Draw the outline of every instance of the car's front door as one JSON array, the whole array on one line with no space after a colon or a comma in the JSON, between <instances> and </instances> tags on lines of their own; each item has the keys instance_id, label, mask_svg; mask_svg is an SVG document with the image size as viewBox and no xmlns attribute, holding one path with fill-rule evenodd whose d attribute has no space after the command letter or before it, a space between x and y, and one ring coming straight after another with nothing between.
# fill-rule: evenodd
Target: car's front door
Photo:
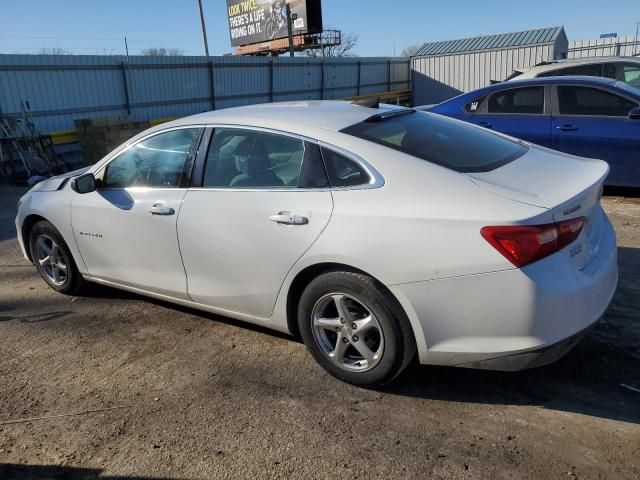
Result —
<instances>
[{"instance_id":1,"label":"car's front door","mask_svg":"<svg viewBox=\"0 0 640 480\"><path fill-rule=\"evenodd\" d=\"M493 93L481 105L469 121L478 125L501 132L526 141L545 146L551 146L551 122L545 100L545 86L529 86L527 87L509 88Z\"/></svg>"},{"instance_id":2,"label":"car's front door","mask_svg":"<svg viewBox=\"0 0 640 480\"><path fill-rule=\"evenodd\" d=\"M202 128L179 128L158 133L134 144L118 155L96 174L98 189L93 192L75 196L72 205L72 224L75 238L90 276L166 295L187 298L186 277L181 258L176 229L177 219L188 185L194 150L202 132Z\"/></svg>"},{"instance_id":3,"label":"car's front door","mask_svg":"<svg viewBox=\"0 0 640 480\"><path fill-rule=\"evenodd\" d=\"M630 119L628 115L631 109L638 106L637 102L607 90L593 87L574 85L558 85L552 125L553 129L553 143L552 148L576 155L604 160L609 163L611 170L606 182L610 185L631 186L640 186L640 120Z\"/></svg>"},{"instance_id":4,"label":"car's front door","mask_svg":"<svg viewBox=\"0 0 640 480\"><path fill-rule=\"evenodd\" d=\"M178 222L179 239L188 280L189 295L194 301L224 310L262 318L270 317L280 288L289 270L319 236L329 221L333 207L332 197L317 144L295 137L255 129L226 127L214 129L200 185L187 191Z\"/></svg>"}]
</instances>

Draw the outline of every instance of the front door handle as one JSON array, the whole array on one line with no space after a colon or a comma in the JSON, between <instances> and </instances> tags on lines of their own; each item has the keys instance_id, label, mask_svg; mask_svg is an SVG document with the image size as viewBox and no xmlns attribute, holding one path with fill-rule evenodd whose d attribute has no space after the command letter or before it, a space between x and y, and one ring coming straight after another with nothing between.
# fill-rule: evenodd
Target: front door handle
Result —
<instances>
[{"instance_id":1,"label":"front door handle","mask_svg":"<svg viewBox=\"0 0 640 480\"><path fill-rule=\"evenodd\" d=\"M558 130L565 131L578 131L579 129L577 126L569 124L563 124L565 125L560 125L556 127Z\"/></svg>"},{"instance_id":2,"label":"front door handle","mask_svg":"<svg viewBox=\"0 0 640 480\"><path fill-rule=\"evenodd\" d=\"M479 124L478 125L483 127L491 129L492 128L492 124L489 122L485 121L481 121L477 123Z\"/></svg>"},{"instance_id":3,"label":"front door handle","mask_svg":"<svg viewBox=\"0 0 640 480\"><path fill-rule=\"evenodd\" d=\"M149 213L153 215L162 215L166 216L175 214L175 210L173 208L169 207L165 207L164 205L160 204L155 204L149 209Z\"/></svg>"},{"instance_id":4,"label":"front door handle","mask_svg":"<svg viewBox=\"0 0 640 480\"><path fill-rule=\"evenodd\" d=\"M295 215L288 211L282 211L277 214L270 216L269 219L279 224L288 225L304 225L309 223L308 217L297 215Z\"/></svg>"}]
</instances>

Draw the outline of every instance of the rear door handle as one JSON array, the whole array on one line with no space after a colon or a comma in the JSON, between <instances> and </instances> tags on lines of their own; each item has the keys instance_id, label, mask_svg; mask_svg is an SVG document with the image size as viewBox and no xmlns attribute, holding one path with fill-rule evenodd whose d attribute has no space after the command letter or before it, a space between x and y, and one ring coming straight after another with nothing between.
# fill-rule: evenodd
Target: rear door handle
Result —
<instances>
[{"instance_id":1,"label":"rear door handle","mask_svg":"<svg viewBox=\"0 0 640 480\"><path fill-rule=\"evenodd\" d=\"M565 125L560 125L556 127L558 130L565 131L578 131L579 129L577 126L569 124L563 124Z\"/></svg>"},{"instance_id":2,"label":"rear door handle","mask_svg":"<svg viewBox=\"0 0 640 480\"><path fill-rule=\"evenodd\" d=\"M165 207L164 205L160 204L155 204L149 209L149 213L153 215L162 215L167 216L175 214L175 210L173 208L169 207Z\"/></svg>"},{"instance_id":3,"label":"rear door handle","mask_svg":"<svg viewBox=\"0 0 640 480\"><path fill-rule=\"evenodd\" d=\"M492 128L492 124L490 122L484 121L480 121L482 122L478 122L478 125L486 128Z\"/></svg>"},{"instance_id":4,"label":"rear door handle","mask_svg":"<svg viewBox=\"0 0 640 480\"><path fill-rule=\"evenodd\" d=\"M304 225L309 223L308 217L297 215L295 215L288 211L282 211L277 214L270 216L269 219L279 224L290 225Z\"/></svg>"}]
</instances>

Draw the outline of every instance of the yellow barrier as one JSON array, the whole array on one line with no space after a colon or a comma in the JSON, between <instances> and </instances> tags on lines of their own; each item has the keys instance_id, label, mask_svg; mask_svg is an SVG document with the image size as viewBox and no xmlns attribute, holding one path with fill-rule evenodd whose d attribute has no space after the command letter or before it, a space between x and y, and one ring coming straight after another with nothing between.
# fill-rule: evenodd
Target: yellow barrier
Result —
<instances>
[{"instance_id":1,"label":"yellow barrier","mask_svg":"<svg viewBox=\"0 0 640 480\"><path fill-rule=\"evenodd\" d=\"M53 145L57 145L74 143L78 142L77 133L75 129L71 130L60 131L48 133L51 137Z\"/></svg>"},{"instance_id":2,"label":"yellow barrier","mask_svg":"<svg viewBox=\"0 0 640 480\"><path fill-rule=\"evenodd\" d=\"M170 117L166 118L150 120L149 123L151 127L164 123L178 119L179 117Z\"/></svg>"},{"instance_id":3,"label":"yellow barrier","mask_svg":"<svg viewBox=\"0 0 640 480\"><path fill-rule=\"evenodd\" d=\"M365 95L350 97L348 97L343 100L353 101L368 98L378 98L381 100L385 100L406 97L411 97L412 92L409 90L404 91L387 92Z\"/></svg>"},{"instance_id":4,"label":"yellow barrier","mask_svg":"<svg viewBox=\"0 0 640 480\"><path fill-rule=\"evenodd\" d=\"M73 130L68 130L51 132L46 134L50 136L52 140L52 145L59 145L75 143L79 142L76 129L71 129ZM151 127L174 120L181 117L169 117L171 118L154 119L149 121L149 126Z\"/></svg>"}]
</instances>

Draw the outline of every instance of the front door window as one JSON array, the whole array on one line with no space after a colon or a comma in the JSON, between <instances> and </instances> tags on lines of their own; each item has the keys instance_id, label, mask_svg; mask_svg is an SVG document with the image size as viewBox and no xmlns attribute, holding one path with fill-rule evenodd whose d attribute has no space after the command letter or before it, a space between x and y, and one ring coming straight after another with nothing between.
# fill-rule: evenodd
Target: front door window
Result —
<instances>
[{"instance_id":1,"label":"front door window","mask_svg":"<svg viewBox=\"0 0 640 480\"><path fill-rule=\"evenodd\" d=\"M193 143L201 130L197 128L186 128L164 132L137 143L126 150L109 163L103 172L101 187L106 188L150 187L157 188L177 188L184 185L187 179L189 166L187 159Z\"/></svg>"}]
</instances>

